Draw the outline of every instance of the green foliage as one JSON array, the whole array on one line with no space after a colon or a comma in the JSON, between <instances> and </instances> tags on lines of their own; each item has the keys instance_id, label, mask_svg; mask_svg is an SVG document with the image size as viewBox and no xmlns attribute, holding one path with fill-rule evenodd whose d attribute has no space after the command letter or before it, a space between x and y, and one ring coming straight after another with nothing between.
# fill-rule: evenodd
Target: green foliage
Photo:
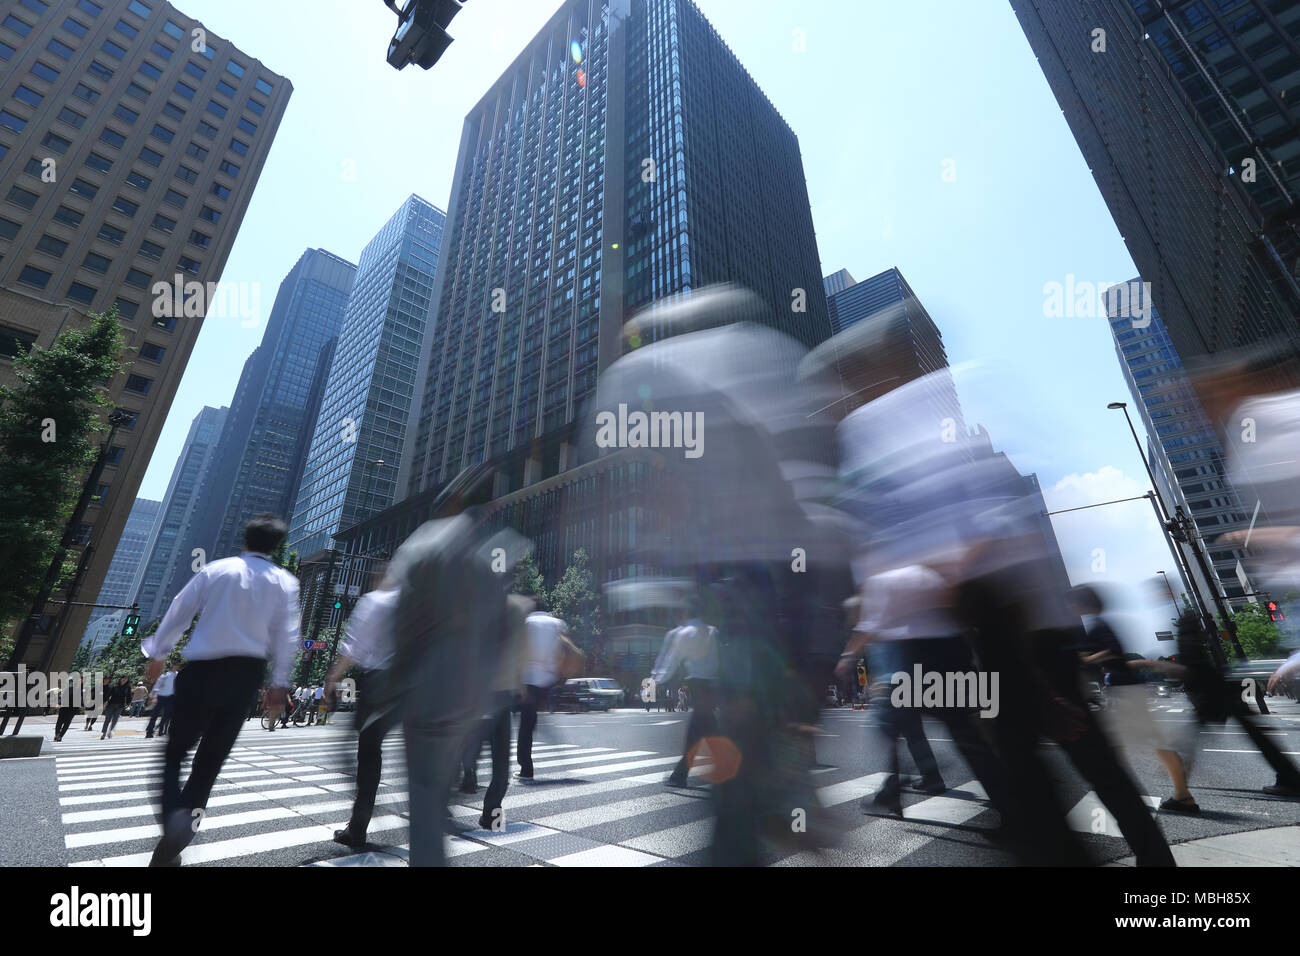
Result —
<instances>
[{"instance_id":1,"label":"green foliage","mask_svg":"<svg viewBox=\"0 0 1300 956\"><path fill-rule=\"evenodd\" d=\"M94 435L105 430L101 410L113 407L100 385L119 373L124 342L115 307L106 314L91 314L88 327L65 329L47 349L33 348L13 360L18 385L0 387L0 498L0 611L0 625L7 625L24 616L38 592L47 569L56 552L87 473L99 452Z\"/></svg>"},{"instance_id":2,"label":"green foliage","mask_svg":"<svg viewBox=\"0 0 1300 956\"><path fill-rule=\"evenodd\" d=\"M515 593L536 594L539 608L545 608L547 598L545 580L538 567L534 556L531 552L516 565L512 589Z\"/></svg>"},{"instance_id":3,"label":"green foliage","mask_svg":"<svg viewBox=\"0 0 1300 956\"><path fill-rule=\"evenodd\" d=\"M296 550L291 552L287 551L287 542L283 540L271 556L272 561L292 574L297 577L299 573L299 555Z\"/></svg>"},{"instance_id":4,"label":"green foliage","mask_svg":"<svg viewBox=\"0 0 1300 956\"><path fill-rule=\"evenodd\" d=\"M1266 609L1261 604L1252 603L1242 606L1234 615L1233 619L1236 625L1238 640L1249 659L1265 659L1278 656L1281 636L1276 624L1270 620Z\"/></svg>"},{"instance_id":5,"label":"green foliage","mask_svg":"<svg viewBox=\"0 0 1300 956\"><path fill-rule=\"evenodd\" d=\"M330 668L330 651L339 633L335 627L321 627L316 636L315 640L329 642L330 647L322 650L314 650L310 653L309 664L304 668L304 660L307 656L307 652L303 651L300 645L296 652L290 672L290 682L296 685L307 684L312 686L323 684ZM304 633L303 640L308 637Z\"/></svg>"},{"instance_id":6,"label":"green foliage","mask_svg":"<svg viewBox=\"0 0 1300 956\"><path fill-rule=\"evenodd\" d=\"M598 673L607 667L604 652L603 621L600 595L596 590L586 551L580 548L572 554L569 564L558 582L548 595L549 612L567 622L573 641L588 654L588 672Z\"/></svg>"}]
</instances>

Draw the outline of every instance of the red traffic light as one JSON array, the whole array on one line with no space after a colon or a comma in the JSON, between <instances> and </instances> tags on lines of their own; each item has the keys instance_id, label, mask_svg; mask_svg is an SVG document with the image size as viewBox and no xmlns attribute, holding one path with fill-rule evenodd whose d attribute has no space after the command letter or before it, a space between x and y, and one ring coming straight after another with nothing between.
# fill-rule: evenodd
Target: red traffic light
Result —
<instances>
[{"instance_id":1,"label":"red traffic light","mask_svg":"<svg viewBox=\"0 0 1300 956\"><path fill-rule=\"evenodd\" d=\"M1284 614L1278 608L1277 602L1269 601L1267 604L1267 608L1271 622L1281 622L1285 620Z\"/></svg>"}]
</instances>

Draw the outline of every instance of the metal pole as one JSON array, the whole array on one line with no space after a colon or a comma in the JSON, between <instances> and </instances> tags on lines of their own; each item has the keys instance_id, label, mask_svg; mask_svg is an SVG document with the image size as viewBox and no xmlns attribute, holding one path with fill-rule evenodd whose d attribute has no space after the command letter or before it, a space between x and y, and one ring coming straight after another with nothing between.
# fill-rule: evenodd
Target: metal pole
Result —
<instances>
[{"instance_id":1,"label":"metal pole","mask_svg":"<svg viewBox=\"0 0 1300 956\"><path fill-rule=\"evenodd\" d=\"M1180 614L1175 595L1171 586L1167 578L1167 574L1162 570L1158 570L1157 574L1161 575L1165 583L1171 599L1171 604L1175 611L1175 622Z\"/></svg>"}]
</instances>

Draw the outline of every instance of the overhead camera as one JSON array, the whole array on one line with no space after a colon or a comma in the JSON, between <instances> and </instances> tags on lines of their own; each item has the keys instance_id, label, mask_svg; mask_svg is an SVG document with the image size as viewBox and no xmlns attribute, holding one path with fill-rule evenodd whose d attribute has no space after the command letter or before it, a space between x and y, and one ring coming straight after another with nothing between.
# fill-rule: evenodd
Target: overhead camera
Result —
<instances>
[{"instance_id":1,"label":"overhead camera","mask_svg":"<svg viewBox=\"0 0 1300 956\"><path fill-rule=\"evenodd\" d=\"M409 0L399 9L396 0L384 0L385 5L397 15L400 22L388 47L387 62L396 69L402 69L412 62L426 70L430 69L440 58L453 40L446 31L451 20L461 9L463 4L457 0Z\"/></svg>"}]
</instances>

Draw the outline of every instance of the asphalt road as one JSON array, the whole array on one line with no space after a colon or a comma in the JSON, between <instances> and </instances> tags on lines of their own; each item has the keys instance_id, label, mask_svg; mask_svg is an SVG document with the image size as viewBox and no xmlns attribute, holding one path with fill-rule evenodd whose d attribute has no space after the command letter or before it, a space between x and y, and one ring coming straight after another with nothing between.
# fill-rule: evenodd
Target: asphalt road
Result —
<instances>
[{"instance_id":1,"label":"asphalt road","mask_svg":"<svg viewBox=\"0 0 1300 956\"><path fill-rule=\"evenodd\" d=\"M707 864L713 811L710 787L697 775L692 789L670 790L661 783L679 754L687 715L628 709L606 714L542 714L535 749L536 783L512 783L505 799L506 828L502 833L477 829L481 796L453 794L451 865L552 865L669 866ZM187 866L404 865L408 811L400 731L386 742L384 776L370 833L371 852L358 855L330 841L350 812L356 745L348 715L335 715L326 727L289 728L270 735L250 720L224 768L199 835L182 858ZM63 744L46 743L42 758L0 760L0 865L144 865L158 837L155 813L163 741L143 739L143 722L123 718L115 738L103 742L76 722ZM836 835L836 845L824 851L809 850L808 836L794 833L771 847L765 860L772 865L1008 865L1013 862L987 835L999 821L939 723L925 724L950 792L938 796L904 793L905 819L863 815L857 801L879 785L880 754L863 711L827 710L816 738L818 764L812 778L822 810L811 813ZM1155 701L1157 721L1196 744L1192 786L1204 811L1197 818L1159 813L1160 825L1174 845L1237 833L1300 826L1300 801L1268 797L1259 789L1273 780L1271 771L1236 724L1197 729L1183 697ZM1049 760L1071 819L1098 862L1122 862L1130 850L1085 783L1050 744ZM1300 707L1286 700L1263 722L1287 752L1300 761ZM1141 790L1156 802L1172 791L1153 753L1134 753L1129 757ZM480 760L480 784L486 785L490 765L486 748ZM1293 862L1282 849L1298 831L1288 830L1275 862ZM913 771L904 749L903 767Z\"/></svg>"}]
</instances>

